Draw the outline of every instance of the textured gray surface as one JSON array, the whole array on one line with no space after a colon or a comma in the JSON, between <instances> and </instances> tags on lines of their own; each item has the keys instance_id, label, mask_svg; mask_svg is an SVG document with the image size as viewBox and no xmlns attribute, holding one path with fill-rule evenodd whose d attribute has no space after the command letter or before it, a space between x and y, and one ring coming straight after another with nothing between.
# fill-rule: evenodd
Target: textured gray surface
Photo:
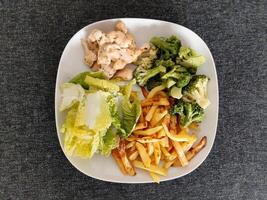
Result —
<instances>
[{"instance_id":1,"label":"textured gray surface","mask_svg":"<svg viewBox=\"0 0 267 200\"><path fill-rule=\"evenodd\" d=\"M126 1L122 3L118 0L107 1L103 0L95 1L16 1L0 0L0 105L0 199L113 199L175 199L267 199L267 152L266 148L267 120L267 80L266 75L267 61L266 57L267 45L267 8L266 1L192 1ZM217 137L211 153L205 162L191 174L179 179L159 184L128 185L107 183L89 178L74 169L64 156L61 150L57 139L54 118L54 89L57 67L62 50L74 33L81 28L86 25L99 20L116 17L140 17L161 19L181 24L193 30L205 40L210 48L216 62L219 81L220 95L220 110Z\"/></svg>"}]
</instances>

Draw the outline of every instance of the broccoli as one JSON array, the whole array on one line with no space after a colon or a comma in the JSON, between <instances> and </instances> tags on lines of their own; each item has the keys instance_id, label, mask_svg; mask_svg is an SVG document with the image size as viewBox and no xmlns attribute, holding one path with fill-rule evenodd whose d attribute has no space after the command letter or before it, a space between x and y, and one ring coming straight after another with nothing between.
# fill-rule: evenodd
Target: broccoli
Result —
<instances>
[{"instance_id":1,"label":"broccoli","mask_svg":"<svg viewBox=\"0 0 267 200\"><path fill-rule=\"evenodd\" d=\"M197 103L192 102L192 103L181 101L183 100L178 100L174 106L169 110L170 114L173 115L178 114L179 116L179 122L182 127L186 127L192 123L193 122L201 122L204 118L204 109L200 107Z\"/></svg>"},{"instance_id":2,"label":"broccoli","mask_svg":"<svg viewBox=\"0 0 267 200\"><path fill-rule=\"evenodd\" d=\"M175 36L171 36L168 38L158 37L154 37L149 41L154 45L160 50L159 54L161 59L165 59L166 60L170 58L174 58L178 55L180 47L181 47L181 43L179 39Z\"/></svg>"},{"instance_id":3,"label":"broccoli","mask_svg":"<svg viewBox=\"0 0 267 200\"><path fill-rule=\"evenodd\" d=\"M191 79L191 74L184 68L180 66L174 66L173 69L168 72L161 77L163 79L161 80L166 80L171 79L176 81L176 85L178 88L182 88L188 84Z\"/></svg>"},{"instance_id":4,"label":"broccoli","mask_svg":"<svg viewBox=\"0 0 267 200\"><path fill-rule=\"evenodd\" d=\"M155 46L151 45L151 48L147 51L143 52L140 57L139 57L137 61L136 61L133 63L139 67L146 69L152 68L152 66L154 62L154 61L157 57L157 48L156 50Z\"/></svg>"},{"instance_id":5,"label":"broccoli","mask_svg":"<svg viewBox=\"0 0 267 200\"><path fill-rule=\"evenodd\" d=\"M141 67L137 67L134 73L135 79L136 77L137 82L140 86L144 86L150 78L154 77L155 76L160 73L164 73L166 72L166 68L162 66L160 66L150 69L145 69Z\"/></svg>"},{"instance_id":6,"label":"broccoli","mask_svg":"<svg viewBox=\"0 0 267 200\"><path fill-rule=\"evenodd\" d=\"M175 98L176 99L181 99L182 97L182 88L179 88L175 86L173 86L170 91L169 93L171 97Z\"/></svg>"},{"instance_id":7,"label":"broccoli","mask_svg":"<svg viewBox=\"0 0 267 200\"><path fill-rule=\"evenodd\" d=\"M191 80L187 86L183 89L183 99L186 101L191 102L195 101L198 105L204 109L205 109L209 106L210 102L207 97L207 89L208 77L204 75L195 75Z\"/></svg>"},{"instance_id":8,"label":"broccoli","mask_svg":"<svg viewBox=\"0 0 267 200\"><path fill-rule=\"evenodd\" d=\"M187 68L190 73L195 74L197 70L197 68L201 65L205 63L205 57L197 53L197 52L190 48L185 47L181 47L179 51L179 55L176 59L176 63L181 65Z\"/></svg>"},{"instance_id":9,"label":"broccoli","mask_svg":"<svg viewBox=\"0 0 267 200\"><path fill-rule=\"evenodd\" d=\"M155 63L156 66L160 66L161 65L165 67L171 67L175 65L175 61L174 63L171 59L166 60L158 59L160 60L156 60Z\"/></svg>"},{"instance_id":10,"label":"broccoli","mask_svg":"<svg viewBox=\"0 0 267 200\"><path fill-rule=\"evenodd\" d=\"M153 89L153 88L158 86L163 84L162 83L162 82L160 74L157 75L147 81L146 86L149 91Z\"/></svg>"}]
</instances>

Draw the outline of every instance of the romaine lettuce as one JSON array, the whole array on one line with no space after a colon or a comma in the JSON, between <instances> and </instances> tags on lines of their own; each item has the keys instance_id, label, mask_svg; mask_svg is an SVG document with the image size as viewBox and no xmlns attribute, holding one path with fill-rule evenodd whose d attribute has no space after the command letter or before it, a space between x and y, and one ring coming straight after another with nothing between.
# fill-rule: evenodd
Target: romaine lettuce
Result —
<instances>
[{"instance_id":1,"label":"romaine lettuce","mask_svg":"<svg viewBox=\"0 0 267 200\"><path fill-rule=\"evenodd\" d=\"M83 98L85 94L85 92L83 88L80 85L71 83L64 83L61 87L62 97L62 101L60 107L60 111L63 111L72 107L75 103L80 102Z\"/></svg>"}]
</instances>

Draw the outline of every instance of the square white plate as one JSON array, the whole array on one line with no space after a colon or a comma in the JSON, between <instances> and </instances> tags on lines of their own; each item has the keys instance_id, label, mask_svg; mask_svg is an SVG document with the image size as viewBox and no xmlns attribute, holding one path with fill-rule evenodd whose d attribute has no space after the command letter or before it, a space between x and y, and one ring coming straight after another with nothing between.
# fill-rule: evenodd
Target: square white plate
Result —
<instances>
[{"instance_id":1,"label":"square white plate","mask_svg":"<svg viewBox=\"0 0 267 200\"><path fill-rule=\"evenodd\" d=\"M93 29L97 28L107 32L113 30L115 24L118 20L122 20L125 23L129 30L135 37L136 42L139 46L149 41L153 36L165 36L176 35L181 39L183 46L187 46L192 48L206 57L206 63L198 69L198 74L206 74L210 79L208 86L208 93L211 104L205 111L205 118L201 125L201 130L198 136L200 138L207 135L207 146L191 160L189 165L183 168L170 168L168 176L164 177L161 177L161 181L171 180L185 175L191 172L199 166L207 157L212 147L216 134L218 115L218 87L216 70L213 58L209 49L203 40L196 34L192 31L180 25L164 21L148 19L126 18L121 19L111 19L97 22L89 25L83 28L72 37L66 46L62 54L58 68L55 96L55 112L57 132L60 143L63 150L63 136L59 131L62 124L65 118L66 112L61 113L58 109L61 99L59 87L64 83L69 81L73 76L81 72L89 70L89 69L84 63L84 52L80 40L88 35ZM106 181L124 183L147 183L152 182L151 178L147 172L137 169L137 175L133 177L123 175L112 157L106 157L99 155L94 155L92 159L81 159L77 157L70 157L65 154L70 163L80 171L89 176L98 179Z\"/></svg>"}]
</instances>

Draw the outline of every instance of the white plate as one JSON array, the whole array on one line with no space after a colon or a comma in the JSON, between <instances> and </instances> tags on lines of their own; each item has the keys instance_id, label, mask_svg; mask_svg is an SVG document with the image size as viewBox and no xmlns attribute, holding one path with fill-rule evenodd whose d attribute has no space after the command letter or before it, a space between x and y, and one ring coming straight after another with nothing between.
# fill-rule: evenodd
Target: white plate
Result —
<instances>
[{"instance_id":1,"label":"white plate","mask_svg":"<svg viewBox=\"0 0 267 200\"><path fill-rule=\"evenodd\" d=\"M196 34L192 31L180 25L163 21L148 19L124 18L119 20L121 20L125 23L129 30L135 37L138 46L149 41L152 36L164 36L177 35L181 40L183 45L190 47L194 49L206 57L206 63L198 69L198 74L204 74L210 77L208 88L209 98L212 104L205 110L206 115L205 119L201 125L201 130L198 137L207 136L208 140L207 145L195 158L191 160L189 165L183 168L171 168L167 177L161 177L161 181L171 180L185 175L191 172L199 166L207 157L212 147L215 138L217 125L218 113L218 87L216 70L213 58L209 49L203 40ZM75 75L81 72L88 70L88 68L83 62L84 52L80 42L81 38L85 38L93 29L97 28L105 31L109 31L113 30L115 22L120 19L110 19L91 24L83 28L72 37L66 46L62 54L58 68L55 96L55 112L57 132L61 147L63 148L63 136L59 131L65 117L66 113L61 113L57 110L61 100L59 87L62 84L70 80ZM104 157L96 154L91 160L74 157L70 157L65 154L72 165L85 174L94 178L106 181L124 183L145 183L152 182L148 173L142 170L137 170L137 175L133 177L129 176L124 176L119 169L112 157Z\"/></svg>"}]
</instances>

